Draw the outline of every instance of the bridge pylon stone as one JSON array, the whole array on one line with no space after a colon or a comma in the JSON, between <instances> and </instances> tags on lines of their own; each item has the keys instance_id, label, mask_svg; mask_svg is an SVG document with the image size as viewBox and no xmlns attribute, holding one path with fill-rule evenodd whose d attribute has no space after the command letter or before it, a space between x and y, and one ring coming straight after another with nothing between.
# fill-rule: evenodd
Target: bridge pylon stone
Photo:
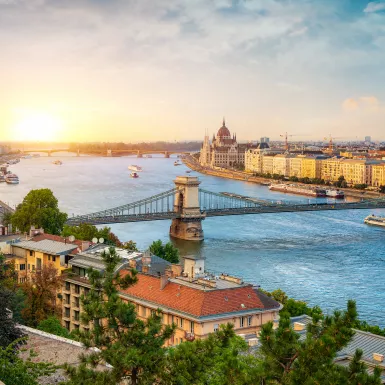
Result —
<instances>
[{"instance_id":1,"label":"bridge pylon stone","mask_svg":"<svg viewBox=\"0 0 385 385\"><path fill-rule=\"evenodd\" d=\"M198 189L200 182L198 177L184 176L178 176L174 181L177 190L175 194L174 207L174 211L179 214L177 218L173 219L170 228L170 236L176 238L191 241L201 241L204 239L204 235L202 227L202 221L205 217L205 215L201 213L199 198L199 189Z\"/></svg>"},{"instance_id":2,"label":"bridge pylon stone","mask_svg":"<svg viewBox=\"0 0 385 385\"><path fill-rule=\"evenodd\" d=\"M170 158L170 155L168 151L164 151L166 152L164 154L165 158Z\"/></svg>"}]
</instances>

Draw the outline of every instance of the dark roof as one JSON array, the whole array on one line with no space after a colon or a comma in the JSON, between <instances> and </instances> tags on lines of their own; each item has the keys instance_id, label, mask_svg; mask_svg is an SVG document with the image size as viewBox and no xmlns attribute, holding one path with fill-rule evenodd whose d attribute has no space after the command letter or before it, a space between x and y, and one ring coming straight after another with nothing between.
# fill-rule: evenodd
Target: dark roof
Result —
<instances>
[{"instance_id":1,"label":"dark roof","mask_svg":"<svg viewBox=\"0 0 385 385\"><path fill-rule=\"evenodd\" d=\"M258 289L254 289L254 290L262 303L265 309L275 309L280 307L280 304L272 298L263 293Z\"/></svg>"}]
</instances>

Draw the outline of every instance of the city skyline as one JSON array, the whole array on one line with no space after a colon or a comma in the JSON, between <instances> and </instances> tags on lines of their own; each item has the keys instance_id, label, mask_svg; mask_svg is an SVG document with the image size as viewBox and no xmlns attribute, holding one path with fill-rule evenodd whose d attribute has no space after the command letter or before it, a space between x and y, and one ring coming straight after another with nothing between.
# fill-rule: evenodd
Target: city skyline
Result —
<instances>
[{"instance_id":1,"label":"city skyline","mask_svg":"<svg viewBox=\"0 0 385 385\"><path fill-rule=\"evenodd\" d=\"M0 3L0 42L2 46L0 124L1 139L6 141L29 140L69 142L116 141L131 142L165 140L201 140L206 129L211 135L217 131L225 114L227 125L240 141L267 136L277 141L286 131L306 140L319 140L331 134L341 140L361 140L369 134L373 140L384 140L383 125L385 114L385 70L382 65L385 59L385 1L318 1L314 0L280 1L231 1L221 0L209 2L176 0L159 2L114 0L106 3L96 0L68 1L65 5L55 0L7 0Z\"/></svg>"}]
</instances>

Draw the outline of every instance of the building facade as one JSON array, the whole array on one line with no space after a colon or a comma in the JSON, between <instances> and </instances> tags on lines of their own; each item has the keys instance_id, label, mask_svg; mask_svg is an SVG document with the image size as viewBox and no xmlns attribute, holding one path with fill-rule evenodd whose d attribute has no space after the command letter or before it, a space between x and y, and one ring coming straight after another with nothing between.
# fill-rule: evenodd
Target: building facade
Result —
<instances>
[{"instance_id":1,"label":"building facade","mask_svg":"<svg viewBox=\"0 0 385 385\"><path fill-rule=\"evenodd\" d=\"M245 162L245 152L248 147L248 145L238 143L236 139L236 133L232 136L223 119L223 124L219 129L215 137L214 135L211 142L207 133L206 133L201 149L199 161L201 165L209 167L223 167L225 168L237 166L244 166Z\"/></svg>"},{"instance_id":2,"label":"building facade","mask_svg":"<svg viewBox=\"0 0 385 385\"><path fill-rule=\"evenodd\" d=\"M136 307L137 316L144 320L159 309L162 313L162 322L166 325L176 324L176 330L174 335L165 345L170 346L186 341L191 341L197 338L204 338L219 329L220 324L233 323L236 332L240 335L248 335L251 344L264 323L277 320L281 305L262 293L256 288L239 278L223 274L215 276L206 272L204 266L204 260L193 256L184 258L184 265L172 264L156 256L146 253L132 253L120 249L116 249L122 258L122 263L117 270L123 275L128 273L128 268L135 268L138 272L138 282L134 285L119 292L120 297ZM91 252L81 253L75 256L70 262L74 273L65 279L63 290L63 325L69 330L79 329L86 330L90 326L81 324L80 316L82 309L79 300L81 294L86 294L91 287L88 281L85 271L90 266L103 272L103 265L97 251L90 249Z\"/></svg>"},{"instance_id":3,"label":"building facade","mask_svg":"<svg viewBox=\"0 0 385 385\"><path fill-rule=\"evenodd\" d=\"M385 163L380 163L382 164L374 164L372 167L372 185L377 187L384 186L385 186Z\"/></svg>"},{"instance_id":4,"label":"building facade","mask_svg":"<svg viewBox=\"0 0 385 385\"><path fill-rule=\"evenodd\" d=\"M250 172L259 173L263 173L263 159L266 154L270 153L270 148L267 142L258 143L256 147L247 149L245 153L245 171Z\"/></svg>"}]
</instances>

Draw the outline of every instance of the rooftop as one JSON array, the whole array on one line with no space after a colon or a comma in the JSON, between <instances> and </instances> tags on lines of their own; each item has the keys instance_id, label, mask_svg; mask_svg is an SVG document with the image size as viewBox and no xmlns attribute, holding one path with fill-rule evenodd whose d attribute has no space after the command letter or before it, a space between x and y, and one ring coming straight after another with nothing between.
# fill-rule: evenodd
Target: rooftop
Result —
<instances>
[{"instance_id":1,"label":"rooftop","mask_svg":"<svg viewBox=\"0 0 385 385\"><path fill-rule=\"evenodd\" d=\"M77 244L72 244L60 242L45 239L40 241L23 241L15 243L13 247L18 247L23 249L37 251L53 255L63 255L68 254L78 248Z\"/></svg>"}]
</instances>

